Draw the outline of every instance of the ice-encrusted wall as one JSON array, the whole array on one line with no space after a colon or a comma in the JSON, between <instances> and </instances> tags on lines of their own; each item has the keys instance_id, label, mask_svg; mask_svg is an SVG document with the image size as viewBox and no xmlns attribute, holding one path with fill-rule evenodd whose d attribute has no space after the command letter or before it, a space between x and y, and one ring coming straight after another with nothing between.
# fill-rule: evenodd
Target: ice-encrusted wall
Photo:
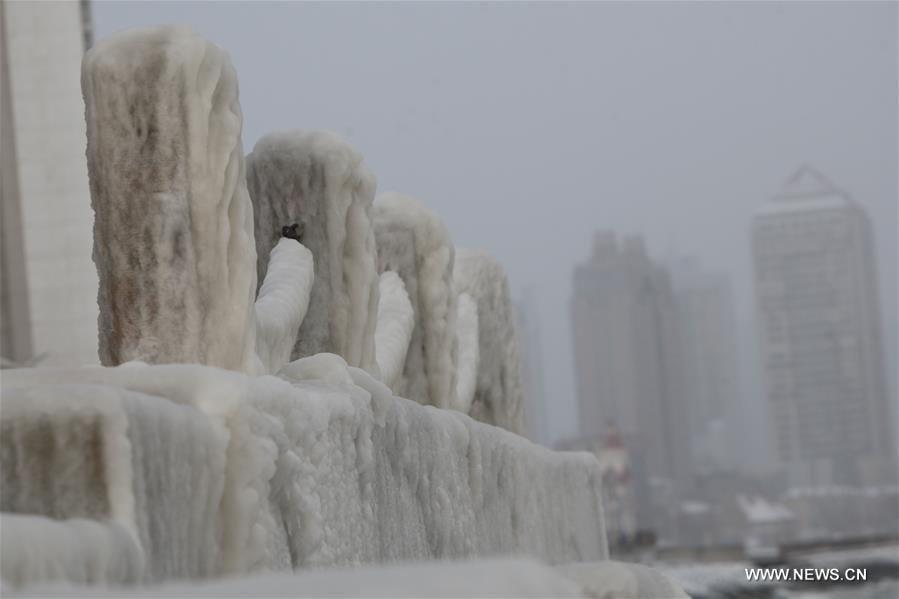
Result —
<instances>
[{"instance_id":1,"label":"ice-encrusted wall","mask_svg":"<svg viewBox=\"0 0 899 599\"><path fill-rule=\"evenodd\" d=\"M114 368L7 371L3 377L2 456L2 579L17 585L38 578L78 578L82 561L91 564L83 581L145 582L272 569L503 554L527 554L552 563L605 559L606 547L600 502L598 464L590 454L556 453L455 411L438 409L393 396L384 385L335 356L322 355L300 361L296 370L279 377L257 377L201 366L129 364ZM58 550L78 544L78 551Z\"/></svg>"}]
</instances>

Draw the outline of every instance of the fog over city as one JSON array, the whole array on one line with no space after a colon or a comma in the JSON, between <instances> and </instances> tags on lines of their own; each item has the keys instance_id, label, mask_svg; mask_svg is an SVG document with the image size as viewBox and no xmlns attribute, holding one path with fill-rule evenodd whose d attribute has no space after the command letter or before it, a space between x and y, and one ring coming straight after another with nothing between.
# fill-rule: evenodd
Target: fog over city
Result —
<instances>
[{"instance_id":1,"label":"fog over city","mask_svg":"<svg viewBox=\"0 0 899 599\"><path fill-rule=\"evenodd\" d=\"M750 248L751 217L803 163L811 165L864 206L874 224L889 378L895 390L897 309L897 48L895 3L667 3L357 4L145 3L102 2L92 5L96 40L127 27L182 21L229 51L240 77L246 152L267 131L292 127L336 130L359 149L378 178L378 189L411 193L443 217L457 246L486 248L506 267L515 297L530 293L538 310L549 443L577 434L577 395L573 379L570 305L573 267L589 257L594 230L644 235L652 257L694 256L706 269L730 275L735 293L744 438L739 441L747 465L761 465L769 458L765 433L765 406L758 365Z\"/></svg>"}]
</instances>

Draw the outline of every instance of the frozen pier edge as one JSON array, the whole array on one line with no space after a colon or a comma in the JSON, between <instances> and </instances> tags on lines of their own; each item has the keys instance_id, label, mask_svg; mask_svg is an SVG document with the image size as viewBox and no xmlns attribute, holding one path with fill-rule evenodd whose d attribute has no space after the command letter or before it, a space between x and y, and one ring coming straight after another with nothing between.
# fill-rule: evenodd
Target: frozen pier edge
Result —
<instances>
[{"instance_id":1,"label":"frozen pier edge","mask_svg":"<svg viewBox=\"0 0 899 599\"><path fill-rule=\"evenodd\" d=\"M557 563L608 558L600 503L598 463L588 454L554 452L455 411L438 409L395 397L384 385L334 355L322 354L298 362L281 377L256 377L203 366L128 364L113 368L6 371L2 383L3 580L14 585L57 578L77 582L135 583L316 566L335 566L407 560L519 554Z\"/></svg>"}]
</instances>

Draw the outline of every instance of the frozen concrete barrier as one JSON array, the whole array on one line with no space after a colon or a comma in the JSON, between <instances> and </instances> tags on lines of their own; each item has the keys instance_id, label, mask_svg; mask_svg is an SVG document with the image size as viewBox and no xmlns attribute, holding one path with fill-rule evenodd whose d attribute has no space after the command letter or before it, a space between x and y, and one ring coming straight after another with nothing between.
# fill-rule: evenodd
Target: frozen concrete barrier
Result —
<instances>
[{"instance_id":1,"label":"frozen concrete barrier","mask_svg":"<svg viewBox=\"0 0 899 599\"><path fill-rule=\"evenodd\" d=\"M371 221L371 209L376 180L363 163L361 155L336 135L326 132L289 131L265 135L256 145L247 158L247 182L255 216L255 237L258 277L261 282L268 269L270 252L285 230L297 225L293 231L314 257L314 280L306 316L300 328L291 357L296 359L324 352L340 354L348 363L378 375L374 341L378 304L378 279L376 249Z\"/></svg>"},{"instance_id":2,"label":"frozen concrete barrier","mask_svg":"<svg viewBox=\"0 0 899 599\"><path fill-rule=\"evenodd\" d=\"M456 329L456 299L452 283L452 278L455 250L446 228L438 217L413 198L395 193L379 194L374 206L374 222L380 272L394 271L402 279L413 309L414 325L401 378L394 387L397 394L421 403L444 408L455 407L457 350Z\"/></svg>"},{"instance_id":3,"label":"frozen concrete barrier","mask_svg":"<svg viewBox=\"0 0 899 599\"><path fill-rule=\"evenodd\" d=\"M458 292L468 294L474 301L477 307L479 354L476 383L469 413L476 419L501 427L519 434L523 434L523 405L518 353L513 311L507 277L501 265L487 253L475 250L457 249L453 282Z\"/></svg>"},{"instance_id":4,"label":"frozen concrete barrier","mask_svg":"<svg viewBox=\"0 0 899 599\"><path fill-rule=\"evenodd\" d=\"M95 212L94 257L99 276L99 354L104 366L136 360L154 363L196 363L249 372L255 369L254 305L256 278L252 207L247 194L241 137L242 119L236 74L226 52L182 26L166 26L126 31L112 35L88 51L83 61L82 84L86 108L88 165L92 203Z\"/></svg>"}]
</instances>

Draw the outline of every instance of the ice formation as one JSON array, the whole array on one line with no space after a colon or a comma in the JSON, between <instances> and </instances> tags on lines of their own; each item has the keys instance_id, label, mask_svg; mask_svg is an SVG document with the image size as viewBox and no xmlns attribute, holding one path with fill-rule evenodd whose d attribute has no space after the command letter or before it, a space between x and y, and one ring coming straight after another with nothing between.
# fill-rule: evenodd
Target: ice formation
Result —
<instances>
[{"instance_id":1,"label":"ice formation","mask_svg":"<svg viewBox=\"0 0 899 599\"><path fill-rule=\"evenodd\" d=\"M606 558L597 461L590 454L556 453L452 410L441 410L393 396L385 385L336 356L318 355L285 366L280 377L252 376L201 366L128 364L114 368L5 371L3 381L2 511L25 512L67 523L76 518L93 519L106 526L82 540L84 553L51 552L42 557L41 576L65 576L89 555L106 568L97 567L90 581L146 582L275 569L518 553L530 555L552 563ZM14 565L34 562L22 554L34 545L13 540L4 544L3 580L24 583L33 572L16 570ZM15 526L18 539L40 528ZM76 533L58 528L50 534L67 539ZM136 551L120 551L130 536Z\"/></svg>"},{"instance_id":2,"label":"ice formation","mask_svg":"<svg viewBox=\"0 0 899 599\"><path fill-rule=\"evenodd\" d=\"M303 245L311 251L315 262L315 277L306 318L301 326L292 357L299 358L322 352L332 352L343 356L348 363L378 375L374 341L378 306L378 276L375 244L371 221L371 207L376 181L362 162L362 157L344 141L332 133L292 131L267 135L258 142L247 159L247 182L255 215L255 239L259 280L267 271L269 252L281 236L283 228L297 223Z\"/></svg>"},{"instance_id":3,"label":"ice formation","mask_svg":"<svg viewBox=\"0 0 899 599\"><path fill-rule=\"evenodd\" d=\"M182 27L160 27L117 34L87 52L83 68L92 203L96 214L94 257L100 276L100 348L104 368L6 370L0 382L0 521L2 591L36 583L136 584L293 569L518 554L553 564L607 558L598 462L591 454L553 452L512 433L521 429L521 403L508 289L501 267L482 253L460 253L459 260L441 221L410 198L386 193L371 209L375 182L354 150L330 133L269 134L254 147L245 174L236 75L225 52ZM340 573L318 572L137 590L130 594L307 594L356 593L432 595L597 596L594 571L553 569L529 561L486 561L468 564L436 563Z\"/></svg>"},{"instance_id":4,"label":"ice formation","mask_svg":"<svg viewBox=\"0 0 899 599\"><path fill-rule=\"evenodd\" d=\"M456 401L453 407L464 413L469 413L477 383L478 370L480 357L479 352L479 338L478 309L476 303L468 293L460 293L457 299L457 333L458 355Z\"/></svg>"},{"instance_id":5,"label":"ice formation","mask_svg":"<svg viewBox=\"0 0 899 599\"><path fill-rule=\"evenodd\" d=\"M292 574L274 573L205 582L178 582L142 589L128 590L117 588L109 590L52 585L38 585L17 595L29 597L46 597L61 594L71 597L178 597L267 597L366 597L453 598L469 597L474 598L493 597L520 598L607 597L607 595L586 595L578 583L554 569L533 559L492 559L394 564L382 566L315 570ZM615 599L639 599L635 596L613 595Z\"/></svg>"},{"instance_id":6,"label":"ice formation","mask_svg":"<svg viewBox=\"0 0 899 599\"><path fill-rule=\"evenodd\" d=\"M99 351L102 364L114 365L133 360L155 363L200 363L248 372L255 368L254 305L256 278L252 207L247 194L241 138L242 119L236 74L226 52L182 26L164 26L116 33L89 50L83 59L82 84L86 108L88 165L92 203L95 213L94 258L99 274Z\"/></svg>"},{"instance_id":7,"label":"ice formation","mask_svg":"<svg viewBox=\"0 0 899 599\"><path fill-rule=\"evenodd\" d=\"M282 238L272 250L267 270L255 304L256 340L256 354L260 358L260 372L275 373L289 362L299 329L307 311L314 278L314 266L311 252L296 240Z\"/></svg>"},{"instance_id":8,"label":"ice formation","mask_svg":"<svg viewBox=\"0 0 899 599\"><path fill-rule=\"evenodd\" d=\"M143 561L140 548L131 534L119 524L78 518L61 521L45 517L19 514L3 514L0 519L0 556L4 583L17 587L35 581L61 581L81 585L85 585L102 581L111 584L128 584L140 580ZM4 588L3 596L10 596Z\"/></svg>"},{"instance_id":9,"label":"ice formation","mask_svg":"<svg viewBox=\"0 0 899 599\"><path fill-rule=\"evenodd\" d=\"M500 264L489 255L482 251L457 249L454 276L455 287L458 292L469 294L477 304L478 320L479 352L477 380L469 414L476 419L522 434L523 430L522 395L513 311L506 275Z\"/></svg>"},{"instance_id":10,"label":"ice formation","mask_svg":"<svg viewBox=\"0 0 899 599\"><path fill-rule=\"evenodd\" d=\"M394 271L386 271L380 275L379 291L380 295L375 341L377 360L382 380L393 390L398 391L415 322L414 311L402 279Z\"/></svg>"},{"instance_id":11,"label":"ice formation","mask_svg":"<svg viewBox=\"0 0 899 599\"><path fill-rule=\"evenodd\" d=\"M456 299L453 287L454 246L445 227L440 219L412 198L394 193L379 194L374 206L374 223L380 271L395 271L404 282L415 316L415 324L406 357L402 380L398 385L398 394L421 403L447 408L455 406L457 349L456 330Z\"/></svg>"}]
</instances>

